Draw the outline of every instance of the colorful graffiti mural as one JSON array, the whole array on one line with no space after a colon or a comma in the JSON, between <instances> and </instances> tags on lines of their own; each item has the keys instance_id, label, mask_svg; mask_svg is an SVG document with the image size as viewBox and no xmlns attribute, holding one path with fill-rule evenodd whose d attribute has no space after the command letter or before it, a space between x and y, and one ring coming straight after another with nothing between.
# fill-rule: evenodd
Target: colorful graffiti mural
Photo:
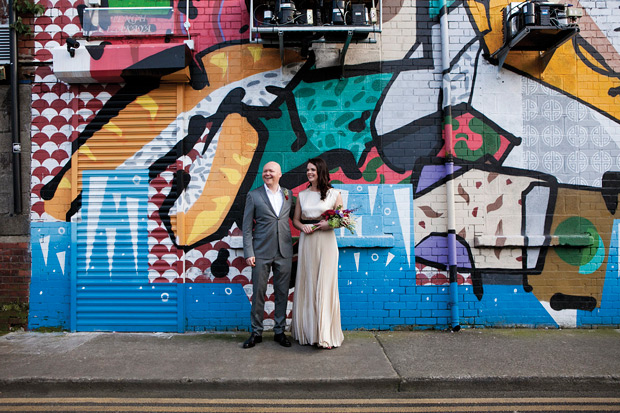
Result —
<instances>
[{"instance_id":1,"label":"colorful graffiti mural","mask_svg":"<svg viewBox=\"0 0 620 413\"><path fill-rule=\"evenodd\" d=\"M599 11L609 6L585 1L582 31L560 48L542 71L537 51L509 55L501 72L488 56L502 44L501 9L509 2L496 0L449 2L448 16L461 22L458 42L449 43L451 100L445 102L440 81L439 9L434 1L396 8L384 17L386 36L399 30L398 14L415 12L414 34L399 58L355 64L342 75L338 62L318 64L320 48L305 57L287 48L283 65L279 51L246 41L249 15L244 2L226 0L214 9L195 1L164 2L179 16L178 27L182 32L188 6L196 44L187 82L163 80L173 72L117 84L59 83L49 65L38 68L33 89L32 178L33 284L31 300L42 304L31 309L31 325L68 325L67 290L109 282L97 280L104 266L115 282L149 290L153 314L172 312L169 325L129 322L125 329L248 329L251 273L242 256L240 229L245 193L261 184L259 170L270 160L282 164L282 185L298 193L304 186L306 160L318 155L326 160L348 206L358 208L358 234L339 234L342 314L344 328L447 328L450 317L448 289L447 186L455 188L458 281L461 324L468 326L565 326L620 325L617 210L620 187L620 64L617 6L610 15ZM55 21L48 10L36 35L38 62L50 62L49 48L62 45L43 28L57 23L60 37L80 35L82 23L76 13L82 1L47 2L52 11L72 18ZM93 176L115 177L130 170L145 190L135 208L129 208L132 188L108 193L117 209L109 215L93 210ZM112 291L123 299L118 309L147 320L149 315L133 308L138 292ZM50 249L74 258L71 265L61 264L63 275L50 276ZM141 230L115 241L131 219L145 220ZM78 250L86 248L102 267L95 268L79 259ZM153 69L168 55L163 51L140 61ZM443 123L452 123L454 145L446 149ZM446 151L455 155L455 173L447 174L444 165ZM93 222L93 235L66 237ZM273 302L269 288L265 318L273 317ZM78 301L71 303L78 319L87 310ZM62 284L64 294L46 294L46 290ZM135 266L125 263L122 253L135 257ZM106 329L94 322L82 329ZM450 106L452 117L444 118L444 106ZM60 316L44 316L52 306ZM366 53L354 47L349 53Z\"/></svg>"}]
</instances>

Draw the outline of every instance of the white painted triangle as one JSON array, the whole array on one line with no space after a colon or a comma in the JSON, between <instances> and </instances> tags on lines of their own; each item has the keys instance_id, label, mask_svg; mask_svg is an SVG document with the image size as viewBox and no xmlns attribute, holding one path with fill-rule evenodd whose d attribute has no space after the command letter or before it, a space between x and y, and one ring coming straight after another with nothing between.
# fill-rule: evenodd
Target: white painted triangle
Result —
<instances>
[{"instance_id":1,"label":"white painted triangle","mask_svg":"<svg viewBox=\"0 0 620 413\"><path fill-rule=\"evenodd\" d=\"M244 285L243 288L246 295L249 301L251 302L251 299L253 291L253 285L250 283Z\"/></svg>"},{"instance_id":2,"label":"white painted triangle","mask_svg":"<svg viewBox=\"0 0 620 413\"><path fill-rule=\"evenodd\" d=\"M355 255L354 256L356 264L356 271L359 271L359 266L360 254L361 253L357 252L353 254Z\"/></svg>"},{"instance_id":3,"label":"white painted triangle","mask_svg":"<svg viewBox=\"0 0 620 413\"><path fill-rule=\"evenodd\" d=\"M127 205L127 210L131 237L133 249L134 260L136 273L138 273L138 233L139 215L140 199L136 198L127 197L126 201Z\"/></svg>"},{"instance_id":4,"label":"white painted triangle","mask_svg":"<svg viewBox=\"0 0 620 413\"><path fill-rule=\"evenodd\" d=\"M348 199L349 191L343 190L341 189L340 191L343 202L343 209L347 209L348 203Z\"/></svg>"},{"instance_id":5,"label":"white painted triangle","mask_svg":"<svg viewBox=\"0 0 620 413\"><path fill-rule=\"evenodd\" d=\"M395 256L394 254L390 253L388 253L387 261L386 262L385 266L387 267L392 260Z\"/></svg>"},{"instance_id":6,"label":"white painted triangle","mask_svg":"<svg viewBox=\"0 0 620 413\"><path fill-rule=\"evenodd\" d=\"M415 59L424 57L423 56L423 48L421 44L419 44L415 46L414 45L415 49L411 55L410 54L410 59Z\"/></svg>"},{"instance_id":7,"label":"white painted triangle","mask_svg":"<svg viewBox=\"0 0 620 413\"><path fill-rule=\"evenodd\" d=\"M101 211L103 208L103 197L94 196L82 201L86 208L86 214L85 212L87 232L92 233L98 231L99 218L102 216ZM95 187L102 194L106 193L108 181L108 177L104 176L92 176L87 179L87 187L94 191ZM90 270L90 266L94 247L94 238L88 237L86 243L86 251L85 270L86 274Z\"/></svg>"},{"instance_id":8,"label":"white painted triangle","mask_svg":"<svg viewBox=\"0 0 620 413\"><path fill-rule=\"evenodd\" d=\"M395 190L394 192L399 219L400 224L408 260L409 266L411 266L411 222L410 215L412 210L411 205L412 196L410 187Z\"/></svg>"},{"instance_id":9,"label":"white painted triangle","mask_svg":"<svg viewBox=\"0 0 620 413\"><path fill-rule=\"evenodd\" d=\"M117 213L118 212L120 207L121 197L122 196L120 193L117 193L113 194L113 197L116 208Z\"/></svg>"},{"instance_id":10,"label":"white painted triangle","mask_svg":"<svg viewBox=\"0 0 620 413\"><path fill-rule=\"evenodd\" d=\"M48 235L40 238L39 240L45 264L47 267L48 256L49 252L49 248L50 236Z\"/></svg>"},{"instance_id":11,"label":"white painted triangle","mask_svg":"<svg viewBox=\"0 0 620 413\"><path fill-rule=\"evenodd\" d=\"M362 237L363 235L363 216L358 216L356 219L355 232L358 237Z\"/></svg>"},{"instance_id":12,"label":"white painted triangle","mask_svg":"<svg viewBox=\"0 0 620 413\"><path fill-rule=\"evenodd\" d=\"M107 253L109 269L110 277L112 277L113 258L115 246L116 236L116 228L106 228L107 248Z\"/></svg>"},{"instance_id":13,"label":"white painted triangle","mask_svg":"<svg viewBox=\"0 0 620 413\"><path fill-rule=\"evenodd\" d=\"M573 328L577 328L577 310L575 309L557 311L552 309L549 302L539 301L558 325L560 327Z\"/></svg>"},{"instance_id":14,"label":"white painted triangle","mask_svg":"<svg viewBox=\"0 0 620 413\"><path fill-rule=\"evenodd\" d=\"M65 274L66 254L66 251L62 251L57 253L57 256L63 275Z\"/></svg>"},{"instance_id":15,"label":"white painted triangle","mask_svg":"<svg viewBox=\"0 0 620 413\"><path fill-rule=\"evenodd\" d=\"M368 189L369 193L370 207L370 212L372 216L374 214L374 210L376 199L378 188L378 186L369 186Z\"/></svg>"}]
</instances>

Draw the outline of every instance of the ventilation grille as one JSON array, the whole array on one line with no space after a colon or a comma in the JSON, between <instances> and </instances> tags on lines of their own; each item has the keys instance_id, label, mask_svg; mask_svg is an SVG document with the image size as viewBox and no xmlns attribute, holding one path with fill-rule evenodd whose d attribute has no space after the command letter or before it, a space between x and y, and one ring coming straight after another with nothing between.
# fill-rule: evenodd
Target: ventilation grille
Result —
<instances>
[{"instance_id":1,"label":"ventilation grille","mask_svg":"<svg viewBox=\"0 0 620 413\"><path fill-rule=\"evenodd\" d=\"M10 64L10 32L9 27L6 23L5 25L0 25L0 65Z\"/></svg>"}]
</instances>

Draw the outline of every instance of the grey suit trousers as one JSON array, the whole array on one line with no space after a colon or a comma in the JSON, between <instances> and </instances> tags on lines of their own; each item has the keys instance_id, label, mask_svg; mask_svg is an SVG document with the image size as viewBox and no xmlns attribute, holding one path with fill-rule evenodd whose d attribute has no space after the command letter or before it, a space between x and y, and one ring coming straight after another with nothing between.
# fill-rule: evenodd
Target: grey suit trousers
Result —
<instances>
[{"instance_id":1,"label":"grey suit trousers","mask_svg":"<svg viewBox=\"0 0 620 413\"><path fill-rule=\"evenodd\" d=\"M251 323L252 331L262 335L263 327L265 297L270 270L273 270L273 281L275 300L274 323L274 333L278 334L284 332L286 327L286 312L292 263L292 257L284 258L279 253L272 259L256 258L256 266L252 268L253 294L251 312Z\"/></svg>"}]
</instances>

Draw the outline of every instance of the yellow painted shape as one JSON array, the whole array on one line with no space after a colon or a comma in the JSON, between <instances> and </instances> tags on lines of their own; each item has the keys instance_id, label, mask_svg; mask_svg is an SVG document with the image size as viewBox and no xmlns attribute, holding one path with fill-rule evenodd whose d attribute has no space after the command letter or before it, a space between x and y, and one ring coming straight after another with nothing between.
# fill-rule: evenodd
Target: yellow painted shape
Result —
<instances>
[{"instance_id":1,"label":"yellow painted shape","mask_svg":"<svg viewBox=\"0 0 620 413\"><path fill-rule=\"evenodd\" d=\"M470 0L468 3L470 13L474 19L477 27L481 32L485 32L491 28L489 18L493 19L495 17L499 16L501 20L502 12L502 8L507 4L503 1L491 0L488 2L491 12L490 16L487 16L487 7L479 2Z\"/></svg>"},{"instance_id":2,"label":"yellow painted shape","mask_svg":"<svg viewBox=\"0 0 620 413\"><path fill-rule=\"evenodd\" d=\"M113 133L119 136L122 136L123 132L121 128L114 123L110 121L102 127L103 130L108 132Z\"/></svg>"},{"instance_id":3,"label":"yellow painted shape","mask_svg":"<svg viewBox=\"0 0 620 413\"><path fill-rule=\"evenodd\" d=\"M226 178L230 184L236 185L241 181L242 177L239 171L235 169L231 168L220 168L220 170L226 177Z\"/></svg>"},{"instance_id":4,"label":"yellow painted shape","mask_svg":"<svg viewBox=\"0 0 620 413\"><path fill-rule=\"evenodd\" d=\"M59 188L68 189L72 188L71 187L71 183L67 177L63 177L61 180L60 185L59 183Z\"/></svg>"},{"instance_id":5,"label":"yellow painted shape","mask_svg":"<svg viewBox=\"0 0 620 413\"><path fill-rule=\"evenodd\" d=\"M79 152L80 152L85 155L90 159L88 160L96 161L97 159L90 148L89 145L85 144L80 147Z\"/></svg>"},{"instance_id":6,"label":"yellow painted shape","mask_svg":"<svg viewBox=\"0 0 620 413\"><path fill-rule=\"evenodd\" d=\"M228 57L227 53L221 52L223 53L217 53L210 58L210 61L214 67L216 67L220 68L222 73L222 77L224 77L225 76L228 69Z\"/></svg>"},{"instance_id":7,"label":"yellow painted shape","mask_svg":"<svg viewBox=\"0 0 620 413\"><path fill-rule=\"evenodd\" d=\"M220 217L226 213L231 199L228 195L221 197L213 198L210 204L211 208L201 212L194 218L192 228L189 232L190 235L187 243L193 243L198 241L203 228L212 228L216 226L221 222Z\"/></svg>"},{"instance_id":8,"label":"yellow painted shape","mask_svg":"<svg viewBox=\"0 0 620 413\"><path fill-rule=\"evenodd\" d=\"M141 96L136 99L137 104L144 108L148 113L149 111L151 119L155 119L156 116L158 111L158 105L156 101L150 96L148 95L143 95L145 96Z\"/></svg>"},{"instance_id":9,"label":"yellow painted shape","mask_svg":"<svg viewBox=\"0 0 620 413\"><path fill-rule=\"evenodd\" d=\"M236 162L240 165L244 166L250 163L252 159L252 158L243 157L243 156L237 153L235 154L233 154L233 158L235 162ZM254 145L254 149L256 146L257 145Z\"/></svg>"},{"instance_id":10,"label":"yellow painted shape","mask_svg":"<svg viewBox=\"0 0 620 413\"><path fill-rule=\"evenodd\" d=\"M255 46L250 46L249 45L248 50L251 54L254 60L255 61L259 61L262 55L263 47Z\"/></svg>"},{"instance_id":11,"label":"yellow painted shape","mask_svg":"<svg viewBox=\"0 0 620 413\"><path fill-rule=\"evenodd\" d=\"M191 245L213 234L219 229L229 212L238 193L249 168L257 146L258 142L258 134L249 124L245 118L238 114L231 114L223 121L217 147L207 181L200 196L183 216L186 227L192 230L186 231L185 240L178 233L181 245ZM222 204L224 199L227 199L226 204Z\"/></svg>"}]
</instances>

